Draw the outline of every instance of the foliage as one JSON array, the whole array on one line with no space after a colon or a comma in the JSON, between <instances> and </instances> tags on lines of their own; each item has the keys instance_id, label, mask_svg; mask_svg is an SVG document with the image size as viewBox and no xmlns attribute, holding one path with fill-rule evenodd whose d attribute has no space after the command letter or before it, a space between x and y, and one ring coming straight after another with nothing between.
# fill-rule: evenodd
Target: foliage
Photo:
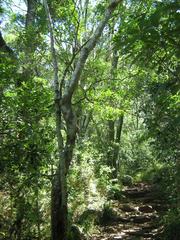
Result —
<instances>
[{"instance_id":1,"label":"foliage","mask_svg":"<svg viewBox=\"0 0 180 240\"><path fill-rule=\"evenodd\" d=\"M123 197L121 193L123 176L130 175L135 182L149 182L159 186L160 195L172 206L178 203L179 171L178 163L179 155L179 143L178 134L180 130L180 105L179 62L179 27L180 19L179 2L175 0L166 1L137 1L124 1L105 29L102 37L88 59L75 93L72 99L72 106L77 118L77 136L73 159L68 176L68 195L69 220L71 224L80 222L83 231L91 233L95 230L96 218L93 214L103 210L102 222L106 222L115 217L111 204L106 202L111 198L123 201ZM45 12L44 7L39 0L35 9L33 25L26 26L27 13L22 10L23 5L15 8L15 1L0 1L0 13L3 17L2 28L2 39L7 46L11 48L13 54L9 54L4 45L0 45L0 196L0 227L0 239L40 239L44 240L50 238L50 196L52 179L56 174L55 170L58 164L58 146L55 135L55 127L53 85L52 81L53 77L47 18ZM61 1L53 0L48 2L52 19L58 65L58 72L63 94L69 83L73 72L84 43L88 42L93 30L102 19L107 1ZM179 239L179 212L173 210L164 215L165 233L167 239ZM66 141L66 123L62 119L61 130L64 144ZM114 68L114 53L117 54L117 66ZM86 217L81 218L87 211L94 212ZM118 131L122 128L118 139ZM118 176L113 176L115 170Z\"/></svg>"},{"instance_id":2,"label":"foliage","mask_svg":"<svg viewBox=\"0 0 180 240\"><path fill-rule=\"evenodd\" d=\"M175 240L179 239L180 235L180 216L179 209L172 209L174 210L170 210L165 217L164 216L163 222L165 225L165 230L163 234L163 239Z\"/></svg>"},{"instance_id":3,"label":"foliage","mask_svg":"<svg viewBox=\"0 0 180 240\"><path fill-rule=\"evenodd\" d=\"M106 202L108 203L104 204L102 216L100 220L101 225L102 224L106 224L112 221L113 220L115 220L117 216L117 214L114 210L111 205L111 202Z\"/></svg>"}]
</instances>

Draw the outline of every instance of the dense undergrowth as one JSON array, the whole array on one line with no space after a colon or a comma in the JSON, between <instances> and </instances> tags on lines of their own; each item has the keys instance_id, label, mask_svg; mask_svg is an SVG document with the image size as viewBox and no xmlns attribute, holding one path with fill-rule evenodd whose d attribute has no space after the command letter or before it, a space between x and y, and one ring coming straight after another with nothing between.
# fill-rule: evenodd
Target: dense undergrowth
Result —
<instances>
[{"instance_id":1,"label":"dense undergrowth","mask_svg":"<svg viewBox=\"0 0 180 240\"><path fill-rule=\"evenodd\" d=\"M90 237L92 234L98 232L98 226L110 223L116 216L116 214L112 208L111 200L117 200L122 204L124 200L124 197L122 193L122 189L126 186L132 187L137 184L141 183L153 185L156 193L155 198L159 199L169 207L164 211L160 217L159 225L163 225L163 231L159 236L161 239L178 240L180 235L180 231L179 210L177 204L177 196L175 182L175 173L173 164L161 163L156 162L147 169L143 171L132 171L132 175L126 175L124 172L124 175L113 181L110 180L110 171L106 171L106 176L104 171L102 182L105 181L105 185L99 185L94 194L90 191L91 189L91 185L94 181L92 173L89 174L89 178L87 174L86 175L87 179L85 189L89 189L89 193L84 196L87 200L87 204L84 209L84 211L81 210L76 217L75 223L79 226L81 230L85 235ZM82 178L80 181L86 182ZM88 202L93 203L92 205L89 205ZM107 180L109 175L109 181ZM83 191L83 188L80 190ZM103 192L103 195L100 194Z\"/></svg>"}]
</instances>

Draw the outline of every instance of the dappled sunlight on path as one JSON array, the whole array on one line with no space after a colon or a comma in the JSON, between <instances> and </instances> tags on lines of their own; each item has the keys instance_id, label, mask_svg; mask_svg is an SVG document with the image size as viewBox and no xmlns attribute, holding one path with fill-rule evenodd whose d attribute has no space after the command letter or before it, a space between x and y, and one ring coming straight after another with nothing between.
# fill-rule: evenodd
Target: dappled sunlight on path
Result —
<instances>
[{"instance_id":1,"label":"dappled sunlight on path","mask_svg":"<svg viewBox=\"0 0 180 240\"><path fill-rule=\"evenodd\" d=\"M145 183L140 183L130 187L125 187L122 192L124 197L123 201L113 200L112 203L112 208L115 213L115 217L110 220L106 225L101 226L99 234L96 234L92 236L91 240L118 240L123 239L128 240L155 239L159 239L159 235L163 230L163 226L160 225L160 214L169 207L158 198L158 195L153 185L143 184Z\"/></svg>"}]
</instances>

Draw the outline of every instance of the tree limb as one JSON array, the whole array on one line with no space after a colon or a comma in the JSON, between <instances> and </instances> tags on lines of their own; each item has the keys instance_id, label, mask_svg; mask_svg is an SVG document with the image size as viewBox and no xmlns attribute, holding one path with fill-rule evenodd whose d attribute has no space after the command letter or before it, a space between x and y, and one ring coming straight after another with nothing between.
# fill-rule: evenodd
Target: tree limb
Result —
<instances>
[{"instance_id":1,"label":"tree limb","mask_svg":"<svg viewBox=\"0 0 180 240\"><path fill-rule=\"evenodd\" d=\"M103 30L108 21L111 17L113 12L120 2L122 2L122 0L112 0L107 8L105 12L104 17L99 24L96 29L93 35L85 46L82 48L79 59L77 63L74 71L69 85L65 90L62 101L63 102L71 101L72 96L75 90L83 70L84 66L89 55L91 51L92 51L100 37Z\"/></svg>"}]
</instances>

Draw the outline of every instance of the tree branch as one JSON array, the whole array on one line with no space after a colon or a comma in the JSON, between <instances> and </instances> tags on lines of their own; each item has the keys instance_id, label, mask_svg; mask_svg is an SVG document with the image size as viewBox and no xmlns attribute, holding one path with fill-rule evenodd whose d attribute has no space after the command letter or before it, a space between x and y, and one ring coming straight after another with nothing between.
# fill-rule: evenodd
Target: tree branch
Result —
<instances>
[{"instance_id":1,"label":"tree branch","mask_svg":"<svg viewBox=\"0 0 180 240\"><path fill-rule=\"evenodd\" d=\"M92 51L100 37L103 30L108 21L111 17L113 12L120 2L122 2L122 0L111 0L110 3L105 12L104 17L99 24L96 29L93 35L85 46L82 48L79 59L77 63L74 71L69 85L65 90L62 101L63 103L71 101L72 96L75 90L83 70L84 66L89 55L91 51Z\"/></svg>"}]
</instances>

